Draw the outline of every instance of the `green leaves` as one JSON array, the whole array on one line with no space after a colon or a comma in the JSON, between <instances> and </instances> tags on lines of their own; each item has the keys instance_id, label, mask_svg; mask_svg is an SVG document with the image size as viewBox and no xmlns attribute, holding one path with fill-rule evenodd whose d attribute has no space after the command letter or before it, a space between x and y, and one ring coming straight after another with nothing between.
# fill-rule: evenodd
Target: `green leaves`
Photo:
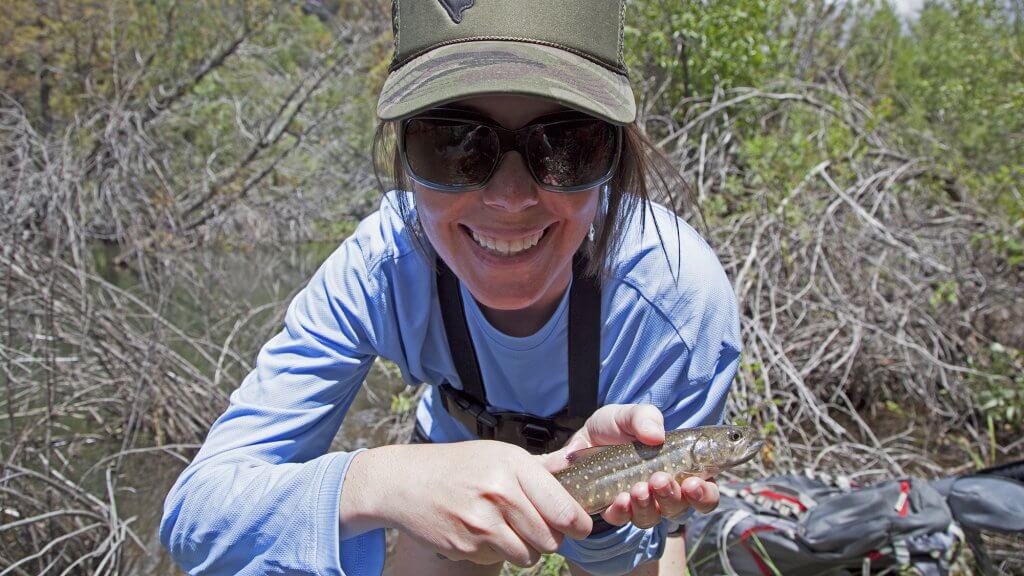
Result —
<instances>
[{"instance_id":1,"label":"green leaves","mask_svg":"<svg viewBox=\"0 0 1024 576\"><path fill-rule=\"evenodd\" d=\"M970 367L986 372L992 376L971 375L969 381L978 403L978 410L987 417L991 437L996 435L996 430L1009 431L1011 437L1024 431L1024 372L1024 351L994 342L987 349L983 349L978 358L969 360Z\"/></svg>"},{"instance_id":2,"label":"green leaves","mask_svg":"<svg viewBox=\"0 0 1024 576\"><path fill-rule=\"evenodd\" d=\"M684 1L674 2L640 0L628 4L627 21L632 25L626 29L626 60L632 74L642 80L653 78L658 82L671 77L667 100L673 104L681 98L710 93L716 85L724 88L756 85L772 77L778 69L775 65L788 42L784 37L773 33L784 7L783 0L724 0L713 2Z\"/></svg>"}]
</instances>

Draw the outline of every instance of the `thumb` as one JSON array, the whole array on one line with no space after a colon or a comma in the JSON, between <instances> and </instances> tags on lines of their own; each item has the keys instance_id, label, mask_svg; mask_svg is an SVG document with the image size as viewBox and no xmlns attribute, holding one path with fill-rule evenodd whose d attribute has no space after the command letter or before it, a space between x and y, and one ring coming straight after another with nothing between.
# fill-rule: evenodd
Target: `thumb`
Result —
<instances>
[{"instance_id":1,"label":"thumb","mask_svg":"<svg viewBox=\"0 0 1024 576\"><path fill-rule=\"evenodd\" d=\"M624 405L606 405L595 412L588 420L585 427L587 436L594 445L620 444L637 440L649 445L661 444L665 440L664 417L658 408L650 404L626 404Z\"/></svg>"},{"instance_id":2,"label":"thumb","mask_svg":"<svg viewBox=\"0 0 1024 576\"><path fill-rule=\"evenodd\" d=\"M554 452L537 456L546 470L553 474L566 468L570 465L567 457L574 452L590 447L590 444L581 430L571 437L569 441L560 449Z\"/></svg>"}]
</instances>

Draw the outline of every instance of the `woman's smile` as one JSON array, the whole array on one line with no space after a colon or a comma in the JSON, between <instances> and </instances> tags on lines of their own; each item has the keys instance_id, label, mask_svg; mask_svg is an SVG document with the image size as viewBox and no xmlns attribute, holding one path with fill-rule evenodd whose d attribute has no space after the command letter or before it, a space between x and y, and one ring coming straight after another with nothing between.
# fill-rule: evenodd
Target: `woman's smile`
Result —
<instances>
[{"instance_id":1,"label":"woman's smile","mask_svg":"<svg viewBox=\"0 0 1024 576\"><path fill-rule=\"evenodd\" d=\"M511 264L517 263L541 250L541 242L546 236L549 226L534 230L527 229L515 230L497 230L479 227L469 224L459 224L475 244L483 250L487 255L496 257L500 263Z\"/></svg>"},{"instance_id":2,"label":"woman's smile","mask_svg":"<svg viewBox=\"0 0 1024 576\"><path fill-rule=\"evenodd\" d=\"M453 194L413 183L419 221L433 247L481 305L489 320L498 328L510 334L527 334L543 325L557 306L571 279L573 257L585 238L595 217L598 203L598 187L570 194L549 191L536 184L518 151L505 153L488 184L480 189ZM489 96L462 100L460 104L484 114L508 128L515 129L538 117L562 109L557 103L539 98L508 96Z\"/></svg>"},{"instance_id":3,"label":"woman's smile","mask_svg":"<svg viewBox=\"0 0 1024 576\"><path fill-rule=\"evenodd\" d=\"M535 187L527 175L520 174L521 189L514 192L496 192L490 188L453 195L424 188L417 190L417 212L422 226L433 247L460 279L499 329L508 328L507 333L529 331L522 327L502 327L498 313L492 314L486 310L515 312L520 319L533 318L530 324L543 325L548 313L553 311L570 281L573 256L585 238L596 211L597 190L568 195L550 192Z\"/></svg>"}]
</instances>

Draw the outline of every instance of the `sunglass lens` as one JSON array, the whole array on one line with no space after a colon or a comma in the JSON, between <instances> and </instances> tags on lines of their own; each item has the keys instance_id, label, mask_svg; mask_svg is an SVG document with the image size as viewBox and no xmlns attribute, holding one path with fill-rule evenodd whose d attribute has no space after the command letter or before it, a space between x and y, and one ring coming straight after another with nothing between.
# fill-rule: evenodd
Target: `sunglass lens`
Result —
<instances>
[{"instance_id":1,"label":"sunglass lens","mask_svg":"<svg viewBox=\"0 0 1024 576\"><path fill-rule=\"evenodd\" d=\"M486 179L495 164L500 148L497 133L485 126L453 120L431 119L413 119L406 124L404 136L407 161L414 175L425 182L446 186L469 186L478 185Z\"/></svg>"},{"instance_id":2,"label":"sunglass lens","mask_svg":"<svg viewBox=\"0 0 1024 576\"><path fill-rule=\"evenodd\" d=\"M536 176L543 184L555 187L574 187L597 183L612 170L616 149L616 135L614 126L602 121L584 119L538 126L529 136L528 149L530 165Z\"/></svg>"}]
</instances>

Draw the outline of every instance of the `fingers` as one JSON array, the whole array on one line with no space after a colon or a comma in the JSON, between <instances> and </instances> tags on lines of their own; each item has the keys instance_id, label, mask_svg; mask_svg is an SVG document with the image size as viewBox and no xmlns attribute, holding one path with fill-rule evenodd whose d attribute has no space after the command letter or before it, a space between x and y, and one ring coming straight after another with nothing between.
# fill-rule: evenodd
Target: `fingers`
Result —
<instances>
[{"instance_id":1,"label":"fingers","mask_svg":"<svg viewBox=\"0 0 1024 576\"><path fill-rule=\"evenodd\" d=\"M593 527L592 519L552 475L545 472L540 474L532 473L518 473L519 481L522 491L546 524L553 529L574 539L583 539L589 535Z\"/></svg>"},{"instance_id":2,"label":"fingers","mask_svg":"<svg viewBox=\"0 0 1024 576\"><path fill-rule=\"evenodd\" d=\"M447 554L438 553L438 558L455 561L468 561L480 565L487 565L496 564L504 562L506 558L496 545L488 542L471 554L459 552L454 552Z\"/></svg>"},{"instance_id":3,"label":"fingers","mask_svg":"<svg viewBox=\"0 0 1024 576\"><path fill-rule=\"evenodd\" d=\"M690 502L682 493L681 487L671 476L663 472L653 474L650 480L651 491L658 506L661 517L673 518L680 515L690 508Z\"/></svg>"},{"instance_id":4,"label":"fingers","mask_svg":"<svg viewBox=\"0 0 1024 576\"><path fill-rule=\"evenodd\" d=\"M630 404L628 405L606 405L599 409L587 420L585 428L587 437L592 445L616 444L631 441L635 439L650 445L663 443L665 438L664 418L661 412L655 406L648 404Z\"/></svg>"},{"instance_id":5,"label":"fingers","mask_svg":"<svg viewBox=\"0 0 1024 576\"><path fill-rule=\"evenodd\" d=\"M651 494L649 484L645 482L639 482L634 485L630 492L631 499L632 523L639 528L644 529L650 528L654 526L660 521L661 517L657 508L657 504Z\"/></svg>"},{"instance_id":6,"label":"fingers","mask_svg":"<svg viewBox=\"0 0 1024 576\"><path fill-rule=\"evenodd\" d=\"M650 404L638 404L630 407L627 423L625 423L623 429L645 444L654 445L663 443L665 439L664 417L660 410Z\"/></svg>"},{"instance_id":7,"label":"fingers","mask_svg":"<svg viewBox=\"0 0 1024 576\"><path fill-rule=\"evenodd\" d=\"M584 434L580 431L573 435L567 443L560 450L546 454L536 455L544 468L553 474L562 470L570 466L567 456L573 452L587 448L591 446Z\"/></svg>"},{"instance_id":8,"label":"fingers","mask_svg":"<svg viewBox=\"0 0 1024 576\"><path fill-rule=\"evenodd\" d=\"M531 566L539 561L540 553L533 547L529 545L508 525L503 525L495 531L491 540L488 544L496 553L499 557L521 567ZM485 562L489 564L494 562Z\"/></svg>"},{"instance_id":9,"label":"fingers","mask_svg":"<svg viewBox=\"0 0 1024 576\"><path fill-rule=\"evenodd\" d=\"M620 526L624 525L631 520L631 497L630 493L623 492L618 494L612 504L600 514L606 522L615 526Z\"/></svg>"},{"instance_id":10,"label":"fingers","mask_svg":"<svg viewBox=\"0 0 1024 576\"><path fill-rule=\"evenodd\" d=\"M681 487L684 496L697 511L706 514L715 509L718 505L720 497L717 485L714 481L705 481L696 477L693 477L685 479Z\"/></svg>"},{"instance_id":11,"label":"fingers","mask_svg":"<svg viewBox=\"0 0 1024 576\"><path fill-rule=\"evenodd\" d=\"M506 518L499 515L488 517L480 517L468 525L470 538L459 538L452 540L442 541L435 551L438 558L456 561L468 561L476 564L485 565L508 561L520 566L528 566L534 564L540 557L540 552L526 541L519 533L510 526Z\"/></svg>"},{"instance_id":12,"label":"fingers","mask_svg":"<svg viewBox=\"0 0 1024 576\"><path fill-rule=\"evenodd\" d=\"M717 485L712 481L704 481L699 478L689 478L681 485L665 472L658 472L653 475L648 483L641 482L634 485L628 493L620 493L609 507L601 515L610 525L621 526L629 522L640 528L650 528L658 524L662 518L672 518L680 515L692 507L703 513L711 512L719 504L719 493Z\"/></svg>"},{"instance_id":13,"label":"fingers","mask_svg":"<svg viewBox=\"0 0 1024 576\"><path fill-rule=\"evenodd\" d=\"M563 538L562 534L548 525L531 502L524 498L517 505L506 507L504 514L505 520L515 533L530 547L542 553L555 553L560 546Z\"/></svg>"},{"instance_id":14,"label":"fingers","mask_svg":"<svg viewBox=\"0 0 1024 576\"><path fill-rule=\"evenodd\" d=\"M552 474L570 466L565 457L575 451L594 446L626 443L638 440L649 445L655 445L663 443L665 439L664 416L655 406L648 404L630 404L626 405L606 405L598 409L587 421L584 427L570 438L566 445L556 452L538 456L543 466Z\"/></svg>"}]
</instances>

